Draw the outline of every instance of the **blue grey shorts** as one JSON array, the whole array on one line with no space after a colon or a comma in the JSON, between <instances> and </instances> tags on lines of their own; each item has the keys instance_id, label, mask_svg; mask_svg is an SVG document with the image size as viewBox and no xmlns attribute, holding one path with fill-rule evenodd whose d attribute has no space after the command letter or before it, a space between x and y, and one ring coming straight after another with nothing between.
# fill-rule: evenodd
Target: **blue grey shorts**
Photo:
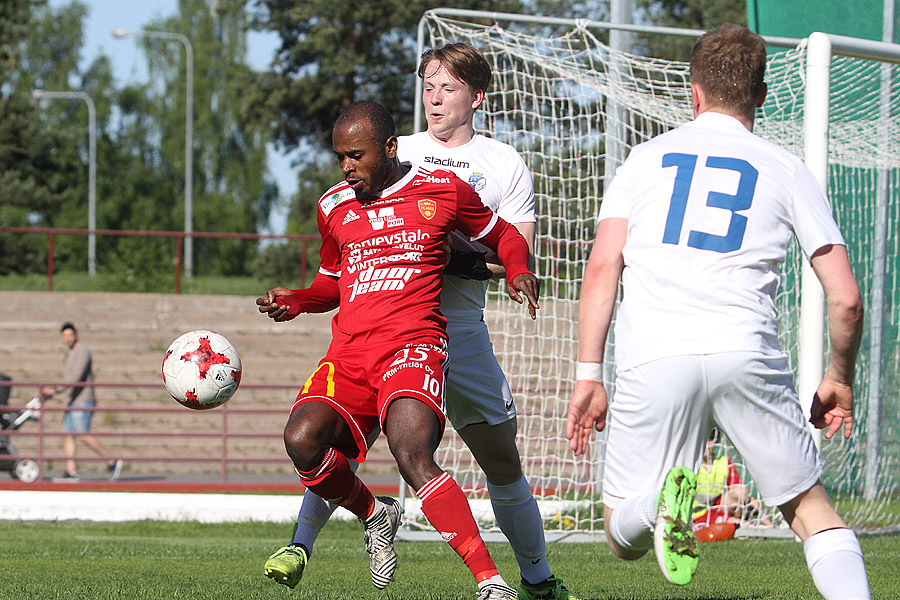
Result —
<instances>
[{"instance_id":1,"label":"blue grey shorts","mask_svg":"<svg viewBox=\"0 0 900 600\"><path fill-rule=\"evenodd\" d=\"M62 432L86 432L90 431L91 421L93 415L93 411L77 410L71 410L64 414ZM96 401L90 400L83 402L78 402L70 406L70 408L90 408L96 406Z\"/></svg>"}]
</instances>

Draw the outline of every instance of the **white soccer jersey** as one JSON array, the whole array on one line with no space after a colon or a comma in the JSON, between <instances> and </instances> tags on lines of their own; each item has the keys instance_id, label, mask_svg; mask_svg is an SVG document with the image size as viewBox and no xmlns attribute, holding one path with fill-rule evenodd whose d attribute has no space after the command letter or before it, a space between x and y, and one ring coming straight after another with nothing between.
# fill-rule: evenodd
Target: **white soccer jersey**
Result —
<instances>
[{"instance_id":1,"label":"white soccer jersey","mask_svg":"<svg viewBox=\"0 0 900 600\"><path fill-rule=\"evenodd\" d=\"M616 361L619 371L667 356L749 350L778 354L775 297L790 238L795 235L807 257L826 244L845 244L821 188L799 158L749 132L738 120L720 113L706 112L691 122L634 148L605 194L598 219L624 218L629 221L624 249L623 298L616 321Z\"/></svg>"},{"instance_id":2,"label":"white soccer jersey","mask_svg":"<svg viewBox=\"0 0 900 600\"><path fill-rule=\"evenodd\" d=\"M449 149L434 141L426 131L412 135L399 137L398 157L402 162L409 161L426 168L449 170L471 186L481 197L483 203L509 223L535 222L535 206L532 177L524 161L512 146L476 133L467 144ZM450 319L481 318L488 281L463 280L457 277L445 277L441 299L441 312ZM451 238L451 244L455 249L487 251L483 245L470 241L457 231Z\"/></svg>"}]
</instances>

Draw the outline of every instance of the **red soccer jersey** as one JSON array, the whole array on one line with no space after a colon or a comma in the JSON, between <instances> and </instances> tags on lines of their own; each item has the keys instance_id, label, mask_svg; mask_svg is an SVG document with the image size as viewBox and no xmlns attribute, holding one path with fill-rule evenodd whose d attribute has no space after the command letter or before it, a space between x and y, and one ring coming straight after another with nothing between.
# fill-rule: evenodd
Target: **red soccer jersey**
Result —
<instances>
[{"instance_id":1,"label":"red soccer jersey","mask_svg":"<svg viewBox=\"0 0 900 600\"><path fill-rule=\"evenodd\" d=\"M345 182L332 187L318 202L317 221L322 240L320 273L339 278L340 309L333 322L334 345L348 342L372 344L393 343L423 343L430 340L445 340L446 319L438 312L445 257L443 246L447 234L456 229L491 246L496 245L498 232L510 229L516 235L515 230L486 208L471 187L448 171L428 171L414 165L407 174L373 200L361 202ZM512 277L513 268L519 273L525 270L523 265L506 265Z\"/></svg>"}]
</instances>

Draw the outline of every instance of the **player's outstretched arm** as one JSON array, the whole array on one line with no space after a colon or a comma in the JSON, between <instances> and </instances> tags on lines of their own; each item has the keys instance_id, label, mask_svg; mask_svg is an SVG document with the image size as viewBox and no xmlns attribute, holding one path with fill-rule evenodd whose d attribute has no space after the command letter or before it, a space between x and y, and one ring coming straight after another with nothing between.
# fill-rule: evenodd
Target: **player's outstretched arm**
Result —
<instances>
[{"instance_id":1,"label":"player's outstretched arm","mask_svg":"<svg viewBox=\"0 0 900 600\"><path fill-rule=\"evenodd\" d=\"M304 312L311 313L326 312L338 307L340 299L339 289L336 277L318 273L309 287L304 289L293 290L280 286L269 290L264 297L257 298L256 302L259 312L266 314L278 323L290 320Z\"/></svg>"},{"instance_id":2,"label":"player's outstretched arm","mask_svg":"<svg viewBox=\"0 0 900 600\"><path fill-rule=\"evenodd\" d=\"M825 292L828 309L828 328L831 347L831 357L825 375L816 392L812 404L810 422L817 428L827 428L825 435L828 440L843 427L843 436L848 439L852 433L853 417L853 383L856 359L862 333L864 311L858 285L854 276L845 245L828 245L818 250L810 259L810 263Z\"/></svg>"},{"instance_id":3,"label":"player's outstretched arm","mask_svg":"<svg viewBox=\"0 0 900 600\"><path fill-rule=\"evenodd\" d=\"M592 250L586 267L582 284L579 309L579 340L578 357L579 367L576 373L576 383L568 411L567 434L571 448L578 456L586 451L593 430L602 430L605 426L608 404L607 395L602 382L601 367L604 357L604 348L612 318L618 290L619 277L624 265L622 252L627 234L627 219L616 218L599 221Z\"/></svg>"}]
</instances>

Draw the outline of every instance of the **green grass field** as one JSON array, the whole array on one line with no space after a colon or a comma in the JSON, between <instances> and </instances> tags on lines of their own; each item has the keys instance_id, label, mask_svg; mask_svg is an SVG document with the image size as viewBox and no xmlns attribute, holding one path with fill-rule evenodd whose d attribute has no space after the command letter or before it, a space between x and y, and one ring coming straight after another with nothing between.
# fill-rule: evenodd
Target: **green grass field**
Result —
<instances>
[{"instance_id":1,"label":"green grass field","mask_svg":"<svg viewBox=\"0 0 900 600\"><path fill-rule=\"evenodd\" d=\"M262 566L267 556L284 543L290 532L290 525L269 523L207 524L145 521L117 524L58 522L0 522L0 596L3 600L58 599L98 600L163 599L209 600L294 598L315 600L374 599L473 600L476 586L461 561L444 542L397 542L401 561L396 580L385 592L376 591L371 585L360 525L350 522L333 522L322 534L302 583L293 591L262 576ZM554 543L547 552L556 573L581 599L626 600L656 599L713 600L814 600L820 598L810 580L799 543L788 540L736 540L701 545L701 566L692 583L682 588L667 583L659 572L652 553L630 564L613 558L605 544ZM861 538L874 599L886 600L900 598L900 535ZM507 544L488 544L502 574L511 582L517 579L517 567Z\"/></svg>"}]
</instances>

